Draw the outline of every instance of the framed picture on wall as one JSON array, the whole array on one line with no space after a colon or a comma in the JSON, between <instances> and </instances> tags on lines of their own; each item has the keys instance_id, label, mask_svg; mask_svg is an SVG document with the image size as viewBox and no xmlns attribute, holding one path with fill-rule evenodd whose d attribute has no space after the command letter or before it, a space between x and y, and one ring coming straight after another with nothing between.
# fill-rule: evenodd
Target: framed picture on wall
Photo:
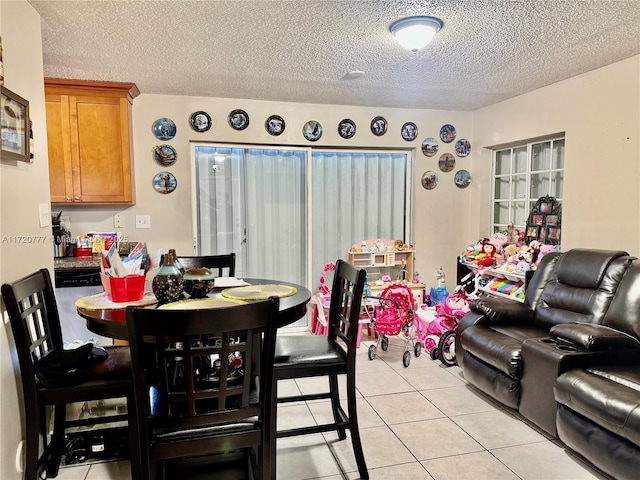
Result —
<instances>
[{"instance_id":1,"label":"framed picture on wall","mask_svg":"<svg viewBox=\"0 0 640 480\"><path fill-rule=\"evenodd\" d=\"M29 141L29 102L23 98L2 86L0 89L0 120L1 148L0 155L3 160L13 160L30 162Z\"/></svg>"},{"instance_id":2,"label":"framed picture on wall","mask_svg":"<svg viewBox=\"0 0 640 480\"><path fill-rule=\"evenodd\" d=\"M530 225L527 227L526 236L528 237L535 238L537 239L540 227L535 225Z\"/></svg>"},{"instance_id":3,"label":"framed picture on wall","mask_svg":"<svg viewBox=\"0 0 640 480\"><path fill-rule=\"evenodd\" d=\"M538 225L543 225L544 221L544 215L542 214L534 214L536 215L532 215L532 220L533 224Z\"/></svg>"},{"instance_id":4,"label":"framed picture on wall","mask_svg":"<svg viewBox=\"0 0 640 480\"><path fill-rule=\"evenodd\" d=\"M547 215L545 220L545 224L548 226L557 226L558 224L558 215Z\"/></svg>"},{"instance_id":5,"label":"framed picture on wall","mask_svg":"<svg viewBox=\"0 0 640 480\"><path fill-rule=\"evenodd\" d=\"M547 239L552 240L559 240L560 238L561 229L560 228L552 227L548 227L547 232Z\"/></svg>"}]
</instances>

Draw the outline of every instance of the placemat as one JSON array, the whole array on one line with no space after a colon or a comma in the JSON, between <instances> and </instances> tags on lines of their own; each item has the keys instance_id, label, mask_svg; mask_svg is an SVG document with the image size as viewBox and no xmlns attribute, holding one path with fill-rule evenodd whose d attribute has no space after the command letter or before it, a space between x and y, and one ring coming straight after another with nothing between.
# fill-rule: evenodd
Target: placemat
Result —
<instances>
[{"instance_id":1,"label":"placemat","mask_svg":"<svg viewBox=\"0 0 640 480\"><path fill-rule=\"evenodd\" d=\"M189 310L202 309L221 308L245 304L248 302L234 299L220 298L204 298L202 299L189 299L170 303L159 306L158 309L171 310Z\"/></svg>"},{"instance_id":2,"label":"placemat","mask_svg":"<svg viewBox=\"0 0 640 480\"><path fill-rule=\"evenodd\" d=\"M152 292L146 292L141 300L128 302L113 302L104 292L98 294L80 298L75 302L76 308L82 308L100 310L119 309L123 309L129 306L145 306L154 304L158 302L158 300Z\"/></svg>"},{"instance_id":3,"label":"placemat","mask_svg":"<svg viewBox=\"0 0 640 480\"><path fill-rule=\"evenodd\" d=\"M222 296L228 298L242 300L263 300L267 299L271 296L285 297L294 295L297 291L297 289L288 285L272 284L267 284L263 285L253 285L226 289L221 292Z\"/></svg>"}]
</instances>

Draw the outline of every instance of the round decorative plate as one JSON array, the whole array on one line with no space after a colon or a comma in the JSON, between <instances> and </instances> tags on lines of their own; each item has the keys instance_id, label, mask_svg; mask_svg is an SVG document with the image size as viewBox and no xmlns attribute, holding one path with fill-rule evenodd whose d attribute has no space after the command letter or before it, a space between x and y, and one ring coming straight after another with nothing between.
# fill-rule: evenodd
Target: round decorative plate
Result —
<instances>
[{"instance_id":1,"label":"round decorative plate","mask_svg":"<svg viewBox=\"0 0 640 480\"><path fill-rule=\"evenodd\" d=\"M159 145L154 147L154 160L160 165L164 167L168 167L173 165L177 159L177 154L174 149L174 148L169 145Z\"/></svg>"},{"instance_id":2,"label":"round decorative plate","mask_svg":"<svg viewBox=\"0 0 640 480\"><path fill-rule=\"evenodd\" d=\"M263 285L253 285L229 288L222 291L221 293L223 297L239 300L262 300L267 299L271 296L286 297L294 295L297 291L297 289L288 285L272 284L267 284Z\"/></svg>"},{"instance_id":3,"label":"round decorative plate","mask_svg":"<svg viewBox=\"0 0 640 480\"><path fill-rule=\"evenodd\" d=\"M372 133L377 136L381 136L385 134L388 126L387 121L384 117L378 116L373 118L371 122L370 127Z\"/></svg>"},{"instance_id":4,"label":"round decorative plate","mask_svg":"<svg viewBox=\"0 0 640 480\"><path fill-rule=\"evenodd\" d=\"M175 176L169 172L161 172L154 176L153 181L153 186L156 191L163 194L167 194L172 192L176 189L177 185L177 180Z\"/></svg>"},{"instance_id":5,"label":"round decorative plate","mask_svg":"<svg viewBox=\"0 0 640 480\"><path fill-rule=\"evenodd\" d=\"M240 300L228 298L204 298L200 299L195 299L183 300L162 305L158 307L158 309L171 310L195 310L200 309L221 308L230 307L238 305L246 304L247 302Z\"/></svg>"},{"instance_id":6,"label":"round decorative plate","mask_svg":"<svg viewBox=\"0 0 640 480\"><path fill-rule=\"evenodd\" d=\"M464 188L468 187L471 182L471 177L470 173L466 170L460 170L455 173L454 180L456 186L460 188Z\"/></svg>"},{"instance_id":7,"label":"round decorative plate","mask_svg":"<svg viewBox=\"0 0 640 480\"><path fill-rule=\"evenodd\" d=\"M176 134L177 129L175 123L171 119L167 118L158 118L153 124L153 130L154 134L158 139L166 141L172 139Z\"/></svg>"},{"instance_id":8,"label":"round decorative plate","mask_svg":"<svg viewBox=\"0 0 640 480\"><path fill-rule=\"evenodd\" d=\"M422 151L425 156L430 157L434 156L438 150L438 141L432 137L428 137L423 141L422 146Z\"/></svg>"},{"instance_id":9,"label":"round decorative plate","mask_svg":"<svg viewBox=\"0 0 640 480\"><path fill-rule=\"evenodd\" d=\"M471 150L471 145L469 141L465 139L461 139L456 142L455 147L455 151L457 156L462 158L468 156Z\"/></svg>"},{"instance_id":10,"label":"round decorative plate","mask_svg":"<svg viewBox=\"0 0 640 480\"><path fill-rule=\"evenodd\" d=\"M444 172L448 172L452 171L455 166L456 161L453 155L449 153L446 153L440 156L439 163L438 161L440 170Z\"/></svg>"},{"instance_id":11,"label":"round decorative plate","mask_svg":"<svg viewBox=\"0 0 640 480\"><path fill-rule=\"evenodd\" d=\"M284 132L286 126L283 118L277 115L272 115L267 118L265 123L265 127L268 133L274 136L278 136Z\"/></svg>"},{"instance_id":12,"label":"round decorative plate","mask_svg":"<svg viewBox=\"0 0 640 480\"><path fill-rule=\"evenodd\" d=\"M456 130L454 126L450 124L446 124L441 127L439 135L440 135L440 139L445 143L450 143L455 139L456 135Z\"/></svg>"},{"instance_id":13,"label":"round decorative plate","mask_svg":"<svg viewBox=\"0 0 640 480\"><path fill-rule=\"evenodd\" d=\"M402 126L401 130L401 134L402 138L406 141L414 141L418 134L418 129L414 122L407 122Z\"/></svg>"},{"instance_id":14,"label":"round decorative plate","mask_svg":"<svg viewBox=\"0 0 640 480\"><path fill-rule=\"evenodd\" d=\"M429 190L434 189L438 183L438 179L437 174L433 171L427 171L422 174L421 181L423 188Z\"/></svg>"},{"instance_id":15,"label":"round decorative plate","mask_svg":"<svg viewBox=\"0 0 640 480\"><path fill-rule=\"evenodd\" d=\"M353 120L349 119L343 119L338 126L338 132L341 137L345 139L350 139L355 135L356 131L356 126Z\"/></svg>"},{"instance_id":16,"label":"round decorative plate","mask_svg":"<svg viewBox=\"0 0 640 480\"><path fill-rule=\"evenodd\" d=\"M239 109L235 109L230 112L228 119L229 123L231 127L237 130L243 130L247 128L249 124L249 117L246 111Z\"/></svg>"},{"instance_id":17,"label":"round decorative plate","mask_svg":"<svg viewBox=\"0 0 640 480\"><path fill-rule=\"evenodd\" d=\"M303 134L305 138L309 141L316 141L321 138L322 134L322 127L320 123L314 120L306 122L303 128Z\"/></svg>"},{"instance_id":18,"label":"round decorative plate","mask_svg":"<svg viewBox=\"0 0 640 480\"><path fill-rule=\"evenodd\" d=\"M212 124L211 118L209 114L203 111L196 111L191 115L190 120L191 125L194 130L198 132L206 132L211 128Z\"/></svg>"}]
</instances>

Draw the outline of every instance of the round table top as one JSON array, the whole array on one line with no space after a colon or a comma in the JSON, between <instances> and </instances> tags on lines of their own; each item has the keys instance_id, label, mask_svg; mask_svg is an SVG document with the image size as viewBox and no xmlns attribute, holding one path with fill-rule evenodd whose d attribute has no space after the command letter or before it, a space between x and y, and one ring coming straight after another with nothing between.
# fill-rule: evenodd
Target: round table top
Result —
<instances>
[{"instance_id":1,"label":"round table top","mask_svg":"<svg viewBox=\"0 0 640 480\"><path fill-rule=\"evenodd\" d=\"M128 339L127 329L125 315L126 305L124 303L122 309L99 309L77 308L78 314L86 320L87 328L91 331L97 334L115 339L126 340ZM287 285L295 288L297 292L293 295L280 298L278 321L278 327L286 326L302 318L307 313L307 305L311 297L311 292L306 288L296 284L274 280L245 278L244 280L251 285L269 285L276 284ZM141 307L144 308L155 308L156 304L150 307Z\"/></svg>"}]
</instances>

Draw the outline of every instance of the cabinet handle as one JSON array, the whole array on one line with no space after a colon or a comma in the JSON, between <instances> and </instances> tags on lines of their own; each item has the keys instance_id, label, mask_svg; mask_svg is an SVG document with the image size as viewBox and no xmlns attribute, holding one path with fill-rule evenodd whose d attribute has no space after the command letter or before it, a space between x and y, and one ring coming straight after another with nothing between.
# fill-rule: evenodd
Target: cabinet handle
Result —
<instances>
[{"instance_id":1,"label":"cabinet handle","mask_svg":"<svg viewBox=\"0 0 640 480\"><path fill-rule=\"evenodd\" d=\"M81 199L77 196L75 196L74 199L74 201L78 201Z\"/></svg>"},{"instance_id":2,"label":"cabinet handle","mask_svg":"<svg viewBox=\"0 0 640 480\"><path fill-rule=\"evenodd\" d=\"M70 202L71 200L72 202L72 199L69 195L68 197L67 195L66 200Z\"/></svg>"}]
</instances>

